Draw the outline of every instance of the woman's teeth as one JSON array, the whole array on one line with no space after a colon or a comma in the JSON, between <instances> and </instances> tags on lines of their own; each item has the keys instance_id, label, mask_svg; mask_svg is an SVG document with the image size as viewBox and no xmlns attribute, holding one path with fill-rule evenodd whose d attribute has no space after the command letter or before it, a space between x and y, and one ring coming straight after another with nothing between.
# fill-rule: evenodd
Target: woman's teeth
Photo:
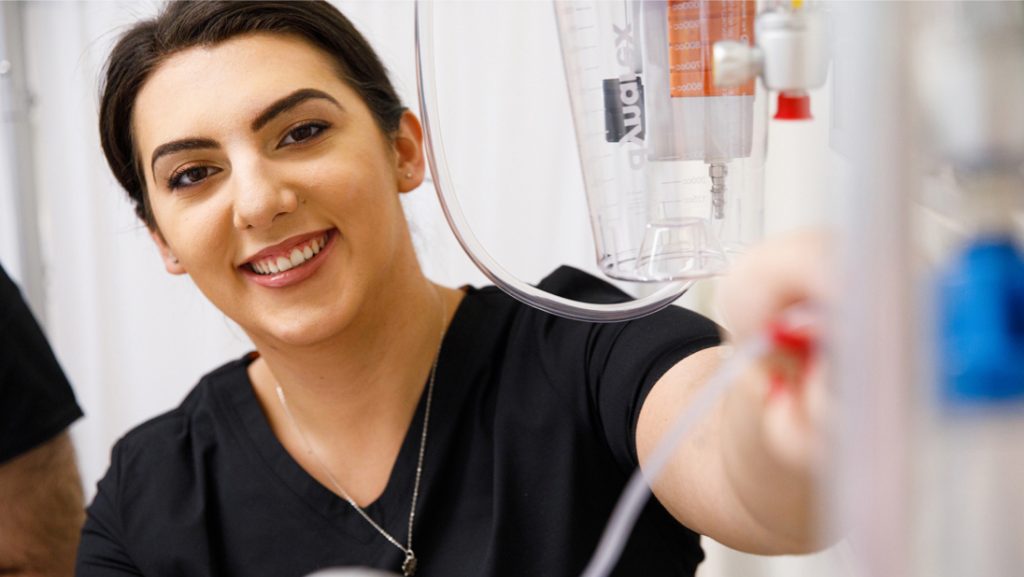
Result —
<instances>
[{"instance_id":1,"label":"woman's teeth","mask_svg":"<svg viewBox=\"0 0 1024 577\"><path fill-rule=\"evenodd\" d=\"M282 256L267 258L250 264L251 268L256 272L263 275L276 274L298 266L309 260L321 250L326 244L327 236L325 235L317 239L313 239L292 249L288 256Z\"/></svg>"}]
</instances>

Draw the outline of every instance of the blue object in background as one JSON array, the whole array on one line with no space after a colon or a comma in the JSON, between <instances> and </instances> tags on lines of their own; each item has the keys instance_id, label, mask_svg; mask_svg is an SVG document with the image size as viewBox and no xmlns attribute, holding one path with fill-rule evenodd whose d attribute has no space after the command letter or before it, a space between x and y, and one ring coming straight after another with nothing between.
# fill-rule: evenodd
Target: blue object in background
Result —
<instances>
[{"instance_id":1,"label":"blue object in background","mask_svg":"<svg viewBox=\"0 0 1024 577\"><path fill-rule=\"evenodd\" d=\"M1024 400L1024 259L1011 236L979 237L959 255L940 276L938 295L939 335L938 366L944 401L955 405L997 403L1013 399Z\"/></svg>"}]
</instances>

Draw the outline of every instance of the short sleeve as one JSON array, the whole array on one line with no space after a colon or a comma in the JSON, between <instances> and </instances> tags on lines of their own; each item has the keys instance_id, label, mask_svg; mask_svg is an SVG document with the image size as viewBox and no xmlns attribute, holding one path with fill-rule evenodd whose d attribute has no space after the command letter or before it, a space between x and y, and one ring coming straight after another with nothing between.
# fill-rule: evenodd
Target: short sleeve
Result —
<instances>
[{"instance_id":1,"label":"short sleeve","mask_svg":"<svg viewBox=\"0 0 1024 577\"><path fill-rule=\"evenodd\" d=\"M566 382L582 380L586 394L584 410L606 442L616 461L625 472L635 469L639 462L636 450L636 426L643 403L655 383L678 362L697 351L721 344L721 331L715 323L696 313L680 307L671 306L644 318L621 323L585 323L546 316L542 332L541 358L549 373ZM560 295L589 302L622 302L629 296L604 281L568 267L562 267L542 282L541 287Z\"/></svg>"},{"instance_id":2,"label":"short sleeve","mask_svg":"<svg viewBox=\"0 0 1024 577\"><path fill-rule=\"evenodd\" d=\"M83 529L77 557L75 573L76 577L117 577L142 575L124 549L123 538L123 529L119 507L120 471L122 464L120 444L114 446L110 468L98 484L97 493L87 510L87 516Z\"/></svg>"},{"instance_id":3,"label":"short sleeve","mask_svg":"<svg viewBox=\"0 0 1024 577\"><path fill-rule=\"evenodd\" d=\"M55 436L82 415L70 385L44 335L16 286L0 267L0 464L39 445Z\"/></svg>"}]
</instances>

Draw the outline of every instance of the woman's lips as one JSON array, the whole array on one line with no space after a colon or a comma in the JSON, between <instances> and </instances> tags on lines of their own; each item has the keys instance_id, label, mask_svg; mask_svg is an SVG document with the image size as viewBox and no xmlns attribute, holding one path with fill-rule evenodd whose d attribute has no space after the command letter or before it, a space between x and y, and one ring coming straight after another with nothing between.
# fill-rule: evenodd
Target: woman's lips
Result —
<instances>
[{"instance_id":1,"label":"woman's lips","mask_svg":"<svg viewBox=\"0 0 1024 577\"><path fill-rule=\"evenodd\" d=\"M325 261L326 253L331 251L339 232L333 229L318 236L314 236L285 250L268 251L258 258L253 259L239 267L245 277L259 285L270 288L280 288L294 285L303 281L313 275Z\"/></svg>"}]
</instances>

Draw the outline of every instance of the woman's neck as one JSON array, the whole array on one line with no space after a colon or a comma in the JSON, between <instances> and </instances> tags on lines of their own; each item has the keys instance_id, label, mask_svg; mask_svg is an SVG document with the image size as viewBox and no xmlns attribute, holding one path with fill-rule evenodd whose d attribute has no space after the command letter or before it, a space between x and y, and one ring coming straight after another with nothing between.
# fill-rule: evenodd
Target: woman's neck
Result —
<instances>
[{"instance_id":1,"label":"woman's neck","mask_svg":"<svg viewBox=\"0 0 1024 577\"><path fill-rule=\"evenodd\" d=\"M249 369L257 393L274 429L287 435L290 425L278 404L275 387L280 386L306 434L313 438L331 439L332 443L369 449L377 443L394 444L394 440L403 438L431 370L444 330L460 296L457 291L438 287L419 274L403 285L369 296L348 325L327 340L312 345L284 346L254 340L262 356Z\"/></svg>"}]
</instances>

